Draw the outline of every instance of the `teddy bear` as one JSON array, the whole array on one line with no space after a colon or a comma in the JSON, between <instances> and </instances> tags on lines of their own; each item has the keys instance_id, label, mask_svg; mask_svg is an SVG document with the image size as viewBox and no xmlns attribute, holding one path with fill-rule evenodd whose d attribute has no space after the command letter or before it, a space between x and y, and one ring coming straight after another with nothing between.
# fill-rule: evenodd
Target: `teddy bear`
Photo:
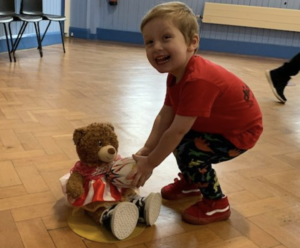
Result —
<instances>
[{"instance_id":1,"label":"teddy bear","mask_svg":"<svg viewBox=\"0 0 300 248\"><path fill-rule=\"evenodd\" d=\"M138 194L135 189L127 185L123 187L119 184L114 184L112 178L111 169L117 161L120 166L120 162L124 161L118 153L119 142L114 127L111 123L93 123L84 127L75 129L73 135L73 139L79 159L69 173L60 179L63 190L69 202L75 209L80 208L84 210L88 216L101 225L109 229L117 239L122 240L128 237L134 230L138 222L144 223L148 226L153 225L158 218L161 206L161 195L158 193L151 193L146 197L142 197ZM129 159L134 160L131 158L124 158Z\"/></svg>"}]
</instances>

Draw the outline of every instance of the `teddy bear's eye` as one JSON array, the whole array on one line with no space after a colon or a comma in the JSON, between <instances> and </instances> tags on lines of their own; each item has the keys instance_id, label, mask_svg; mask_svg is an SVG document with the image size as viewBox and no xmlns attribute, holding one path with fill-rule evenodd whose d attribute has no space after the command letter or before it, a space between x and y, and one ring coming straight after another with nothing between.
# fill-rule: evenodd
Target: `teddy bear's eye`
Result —
<instances>
[{"instance_id":1,"label":"teddy bear's eye","mask_svg":"<svg viewBox=\"0 0 300 248\"><path fill-rule=\"evenodd\" d=\"M101 146L102 146L102 142L100 141L98 141L98 145Z\"/></svg>"}]
</instances>

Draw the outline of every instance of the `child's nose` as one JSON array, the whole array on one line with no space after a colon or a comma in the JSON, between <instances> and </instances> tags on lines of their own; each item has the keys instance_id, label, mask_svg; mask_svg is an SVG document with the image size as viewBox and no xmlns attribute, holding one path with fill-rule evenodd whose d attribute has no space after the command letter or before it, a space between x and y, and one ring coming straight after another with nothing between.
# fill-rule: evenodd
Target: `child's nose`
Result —
<instances>
[{"instance_id":1,"label":"child's nose","mask_svg":"<svg viewBox=\"0 0 300 248\"><path fill-rule=\"evenodd\" d=\"M155 42L154 46L154 50L157 51L158 51L162 50L162 46L161 42Z\"/></svg>"}]
</instances>

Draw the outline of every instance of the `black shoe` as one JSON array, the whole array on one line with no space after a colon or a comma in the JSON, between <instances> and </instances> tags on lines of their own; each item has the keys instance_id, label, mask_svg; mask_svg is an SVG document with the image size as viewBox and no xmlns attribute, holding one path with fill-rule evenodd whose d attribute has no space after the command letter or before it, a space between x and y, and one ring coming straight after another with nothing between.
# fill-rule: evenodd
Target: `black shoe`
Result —
<instances>
[{"instance_id":1,"label":"black shoe","mask_svg":"<svg viewBox=\"0 0 300 248\"><path fill-rule=\"evenodd\" d=\"M139 216L139 212L138 209L135 204L128 202L122 202L104 211L100 218L100 223L110 230L114 235L114 236L120 240L122 240L126 238L131 235L135 228L137 224Z\"/></svg>"},{"instance_id":2,"label":"black shoe","mask_svg":"<svg viewBox=\"0 0 300 248\"><path fill-rule=\"evenodd\" d=\"M270 85L271 88L274 94L277 98L277 99L283 103L285 103L287 100L284 95L284 90L289 80L281 80L275 76L273 71L268 71L267 69L266 74L266 76Z\"/></svg>"},{"instance_id":3,"label":"black shoe","mask_svg":"<svg viewBox=\"0 0 300 248\"><path fill-rule=\"evenodd\" d=\"M131 202L135 204L139 210L139 222L144 223L149 226L153 226L156 221L159 215L161 206L162 199L160 194L158 193L151 193L146 197L135 197Z\"/></svg>"}]
</instances>

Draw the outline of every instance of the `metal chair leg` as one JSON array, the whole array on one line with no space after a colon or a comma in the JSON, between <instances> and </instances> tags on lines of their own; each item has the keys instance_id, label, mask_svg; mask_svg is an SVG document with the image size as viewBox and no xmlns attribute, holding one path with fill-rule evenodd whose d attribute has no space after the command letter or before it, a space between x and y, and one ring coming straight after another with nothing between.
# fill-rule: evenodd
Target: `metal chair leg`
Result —
<instances>
[{"instance_id":1,"label":"metal chair leg","mask_svg":"<svg viewBox=\"0 0 300 248\"><path fill-rule=\"evenodd\" d=\"M40 34L39 23L34 23L35 28L36 32L37 39L39 51L40 53L40 57L43 57L43 54L42 47Z\"/></svg>"},{"instance_id":2,"label":"metal chair leg","mask_svg":"<svg viewBox=\"0 0 300 248\"><path fill-rule=\"evenodd\" d=\"M16 51L20 41L25 30L28 24L28 22L23 22L17 37L13 45L12 52L15 52Z\"/></svg>"},{"instance_id":3,"label":"metal chair leg","mask_svg":"<svg viewBox=\"0 0 300 248\"><path fill-rule=\"evenodd\" d=\"M13 53L14 62L16 62L15 51L13 49L13 42L11 29L11 25L10 24L12 23L9 23L8 29L9 27L10 40L12 48L13 51L11 52L10 50L10 53Z\"/></svg>"},{"instance_id":4,"label":"metal chair leg","mask_svg":"<svg viewBox=\"0 0 300 248\"><path fill-rule=\"evenodd\" d=\"M46 34L51 23L51 21L49 21L44 33L41 39L41 42L43 42L43 40Z\"/></svg>"},{"instance_id":5,"label":"metal chair leg","mask_svg":"<svg viewBox=\"0 0 300 248\"><path fill-rule=\"evenodd\" d=\"M64 54L65 52L64 37L64 35L63 22L61 21L59 21L59 23L61 34L62 43Z\"/></svg>"},{"instance_id":6,"label":"metal chair leg","mask_svg":"<svg viewBox=\"0 0 300 248\"><path fill-rule=\"evenodd\" d=\"M58 20L59 24L61 35L63 50L64 54L65 52L64 37L63 22L59 21ZM41 39L41 42L43 42L45 36L52 21L50 20L48 23L48 24L45 30Z\"/></svg>"},{"instance_id":7,"label":"metal chair leg","mask_svg":"<svg viewBox=\"0 0 300 248\"><path fill-rule=\"evenodd\" d=\"M3 23L5 35L6 37L7 48L10 61L11 63L12 61L10 50L9 41L7 31L6 25L7 24Z\"/></svg>"}]
</instances>

